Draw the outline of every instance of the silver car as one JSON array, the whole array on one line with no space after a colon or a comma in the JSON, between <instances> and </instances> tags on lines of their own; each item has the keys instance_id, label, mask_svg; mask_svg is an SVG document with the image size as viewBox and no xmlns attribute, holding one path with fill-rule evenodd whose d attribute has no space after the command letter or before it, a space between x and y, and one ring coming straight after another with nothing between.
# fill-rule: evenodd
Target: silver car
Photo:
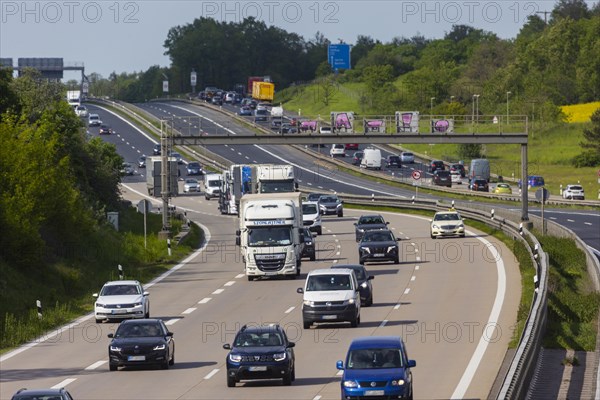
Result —
<instances>
[{"instance_id":1,"label":"silver car","mask_svg":"<svg viewBox=\"0 0 600 400\"><path fill-rule=\"evenodd\" d=\"M196 192L200 192L200 185L197 179L189 178L185 180L184 187L184 193Z\"/></svg>"}]
</instances>

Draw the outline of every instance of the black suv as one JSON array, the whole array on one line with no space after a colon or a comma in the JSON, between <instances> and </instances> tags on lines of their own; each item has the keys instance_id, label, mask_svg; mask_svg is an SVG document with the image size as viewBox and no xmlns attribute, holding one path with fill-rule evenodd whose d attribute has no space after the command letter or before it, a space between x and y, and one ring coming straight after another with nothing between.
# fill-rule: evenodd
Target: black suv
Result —
<instances>
[{"instance_id":1,"label":"black suv","mask_svg":"<svg viewBox=\"0 0 600 400\"><path fill-rule=\"evenodd\" d=\"M451 176L449 171L442 170L438 170L434 172L433 177L433 182L435 185L442 186L451 187L452 185Z\"/></svg>"},{"instance_id":2,"label":"black suv","mask_svg":"<svg viewBox=\"0 0 600 400\"><path fill-rule=\"evenodd\" d=\"M384 220L383 216L379 215L362 215L356 223L354 223L355 227L355 234L356 242L360 241L365 231L372 230L388 230L387 226L389 223Z\"/></svg>"},{"instance_id":3,"label":"black suv","mask_svg":"<svg viewBox=\"0 0 600 400\"><path fill-rule=\"evenodd\" d=\"M401 168L401 160L399 156L395 155L389 155L385 160L385 161L387 168L395 167L400 168Z\"/></svg>"},{"instance_id":4,"label":"black suv","mask_svg":"<svg viewBox=\"0 0 600 400\"><path fill-rule=\"evenodd\" d=\"M438 170L442 170L443 171L445 170L445 166L443 162L444 161L436 160L432 160L429 166L429 172L433 173Z\"/></svg>"},{"instance_id":5,"label":"black suv","mask_svg":"<svg viewBox=\"0 0 600 400\"><path fill-rule=\"evenodd\" d=\"M391 261L395 264L399 264L399 247L397 243L400 239L396 239L392 232L388 230L371 230L364 233L361 240L358 245L359 257L359 263L362 265L369 261Z\"/></svg>"},{"instance_id":6,"label":"black suv","mask_svg":"<svg viewBox=\"0 0 600 400\"><path fill-rule=\"evenodd\" d=\"M162 144L158 143L154 145L153 150L153 155L161 155L161 145Z\"/></svg>"},{"instance_id":7,"label":"black suv","mask_svg":"<svg viewBox=\"0 0 600 400\"><path fill-rule=\"evenodd\" d=\"M227 371L227 387L235 387L236 383L242 380L267 379L283 379L283 384L289 386L295 379L295 357L293 349L295 343L288 340L286 333L280 325L258 326L249 327L244 325L237 334L232 345L224 343L223 348L230 351L226 359Z\"/></svg>"},{"instance_id":8,"label":"black suv","mask_svg":"<svg viewBox=\"0 0 600 400\"><path fill-rule=\"evenodd\" d=\"M19 390L13 395L12 400L19 400L42 399L69 400L73 400L73 398L67 390L63 388L55 389L26 389L24 388Z\"/></svg>"}]
</instances>

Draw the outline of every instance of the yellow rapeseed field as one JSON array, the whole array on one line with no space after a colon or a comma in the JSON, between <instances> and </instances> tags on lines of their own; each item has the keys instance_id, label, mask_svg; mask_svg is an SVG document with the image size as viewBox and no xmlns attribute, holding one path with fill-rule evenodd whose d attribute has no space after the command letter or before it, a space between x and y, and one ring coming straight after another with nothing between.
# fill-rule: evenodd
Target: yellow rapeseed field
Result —
<instances>
[{"instance_id":1,"label":"yellow rapeseed field","mask_svg":"<svg viewBox=\"0 0 600 400\"><path fill-rule=\"evenodd\" d=\"M582 104L563 106L560 108L567 117L567 122L572 123L580 123L589 122L590 118L594 111L600 108L600 101L594 102Z\"/></svg>"}]
</instances>

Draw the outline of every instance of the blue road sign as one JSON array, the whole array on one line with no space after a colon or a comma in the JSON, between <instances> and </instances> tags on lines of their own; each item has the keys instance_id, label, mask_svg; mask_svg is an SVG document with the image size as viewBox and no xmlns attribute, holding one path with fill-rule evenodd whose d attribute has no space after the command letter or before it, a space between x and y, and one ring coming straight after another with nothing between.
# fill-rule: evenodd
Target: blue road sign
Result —
<instances>
[{"instance_id":1,"label":"blue road sign","mask_svg":"<svg viewBox=\"0 0 600 400\"><path fill-rule=\"evenodd\" d=\"M328 61L333 70L346 69L351 69L350 54L350 44L330 44L328 48Z\"/></svg>"}]
</instances>

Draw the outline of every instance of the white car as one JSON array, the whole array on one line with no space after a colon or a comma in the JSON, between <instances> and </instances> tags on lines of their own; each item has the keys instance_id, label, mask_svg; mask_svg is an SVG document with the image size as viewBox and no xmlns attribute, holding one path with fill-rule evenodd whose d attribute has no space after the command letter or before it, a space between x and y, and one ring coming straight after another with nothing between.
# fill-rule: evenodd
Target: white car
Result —
<instances>
[{"instance_id":1,"label":"white car","mask_svg":"<svg viewBox=\"0 0 600 400\"><path fill-rule=\"evenodd\" d=\"M82 117L87 117L88 115L88 111L86 107L82 105L80 105L75 107L75 112L77 116Z\"/></svg>"},{"instance_id":2,"label":"white car","mask_svg":"<svg viewBox=\"0 0 600 400\"><path fill-rule=\"evenodd\" d=\"M145 291L142 286L138 281L130 280L108 281L102 288L99 294L95 292L92 296L96 298L94 309L96 324L105 320L137 318L150 318L150 310L149 293Z\"/></svg>"},{"instance_id":3,"label":"white car","mask_svg":"<svg viewBox=\"0 0 600 400\"><path fill-rule=\"evenodd\" d=\"M465 229L463 220L457 211L445 211L443 212L436 212L436 213L431 221L431 238L434 239L441 236L454 236L465 237Z\"/></svg>"},{"instance_id":4,"label":"white car","mask_svg":"<svg viewBox=\"0 0 600 400\"><path fill-rule=\"evenodd\" d=\"M585 195L583 187L580 185L567 185L566 189L563 191L562 195L564 199L574 199L583 200L585 199Z\"/></svg>"},{"instance_id":5,"label":"white car","mask_svg":"<svg viewBox=\"0 0 600 400\"><path fill-rule=\"evenodd\" d=\"M461 175L459 171L451 171L450 173L451 179L451 183L454 184L462 184L462 179Z\"/></svg>"},{"instance_id":6,"label":"white car","mask_svg":"<svg viewBox=\"0 0 600 400\"><path fill-rule=\"evenodd\" d=\"M330 156L332 157L339 156L344 157L346 156L345 149L345 145L343 144L332 144L330 151Z\"/></svg>"},{"instance_id":7,"label":"white car","mask_svg":"<svg viewBox=\"0 0 600 400\"><path fill-rule=\"evenodd\" d=\"M323 234L322 233L322 223L320 211L318 202L315 201L311 202L302 202L302 211L303 221L304 227L308 228L310 231L315 232L319 235Z\"/></svg>"},{"instance_id":8,"label":"white car","mask_svg":"<svg viewBox=\"0 0 600 400\"><path fill-rule=\"evenodd\" d=\"M322 134L331 134L332 132L332 131L331 127L327 126L321 126L319 129L319 133Z\"/></svg>"},{"instance_id":9,"label":"white car","mask_svg":"<svg viewBox=\"0 0 600 400\"><path fill-rule=\"evenodd\" d=\"M184 193L195 192L200 192L200 185L198 181L198 180L192 178L188 178L185 180L184 187Z\"/></svg>"},{"instance_id":10,"label":"white car","mask_svg":"<svg viewBox=\"0 0 600 400\"><path fill-rule=\"evenodd\" d=\"M102 124L102 122L98 114L89 114L88 120L88 124L90 127L95 126L101 126Z\"/></svg>"},{"instance_id":11,"label":"white car","mask_svg":"<svg viewBox=\"0 0 600 400\"><path fill-rule=\"evenodd\" d=\"M413 163L415 162L415 158L413 153L409 152L402 152L400 155L401 162L404 163Z\"/></svg>"}]
</instances>

